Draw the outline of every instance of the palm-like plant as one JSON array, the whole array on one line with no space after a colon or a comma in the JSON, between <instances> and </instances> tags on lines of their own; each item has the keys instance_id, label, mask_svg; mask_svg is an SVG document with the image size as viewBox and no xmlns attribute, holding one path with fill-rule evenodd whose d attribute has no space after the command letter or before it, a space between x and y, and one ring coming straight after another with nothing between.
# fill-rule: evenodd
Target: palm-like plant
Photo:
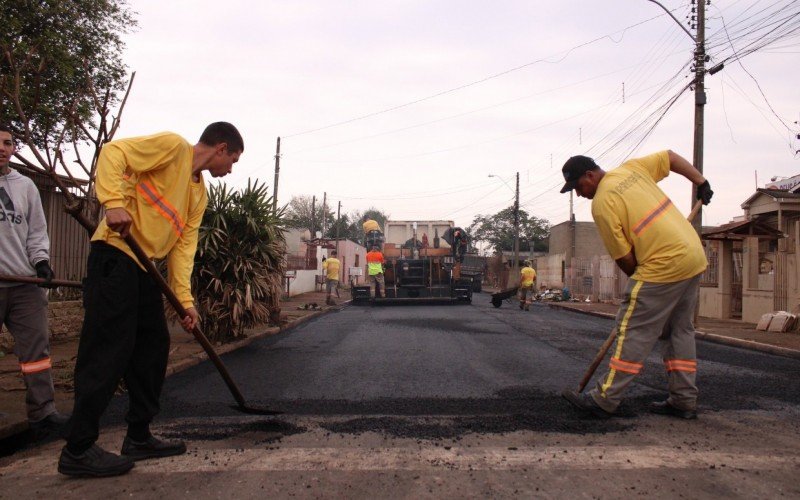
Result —
<instances>
[{"instance_id":1,"label":"palm-like plant","mask_svg":"<svg viewBox=\"0 0 800 500\"><path fill-rule=\"evenodd\" d=\"M244 329L279 320L279 302L285 265L284 251L285 246L283 211L273 212L273 197L269 196L267 186L256 181L252 183L248 180L248 186L240 191L231 190L224 184L212 185L209 189L207 207L200 230L192 283L204 331L214 341L226 342L242 336Z\"/></svg>"}]
</instances>

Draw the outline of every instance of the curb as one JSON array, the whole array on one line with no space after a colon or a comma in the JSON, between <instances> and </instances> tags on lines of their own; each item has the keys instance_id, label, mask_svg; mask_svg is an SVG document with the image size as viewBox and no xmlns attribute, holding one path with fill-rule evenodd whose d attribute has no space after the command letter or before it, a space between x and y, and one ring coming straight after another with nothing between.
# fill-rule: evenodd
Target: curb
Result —
<instances>
[{"instance_id":1,"label":"curb","mask_svg":"<svg viewBox=\"0 0 800 500\"><path fill-rule=\"evenodd\" d=\"M707 333L697 330L695 332L696 337L703 340L734 347L758 351L779 356L796 359L800 359L800 350L793 349L775 346L754 341L722 336L720 335Z\"/></svg>"},{"instance_id":2,"label":"curb","mask_svg":"<svg viewBox=\"0 0 800 500\"><path fill-rule=\"evenodd\" d=\"M791 349L758 342L719 335L696 330L695 335L697 339L728 346L762 352L769 354L796 359L800 359L800 350ZM616 316L612 314L593 311L587 311L558 304L547 304L551 308L564 310L610 319L614 319Z\"/></svg>"},{"instance_id":3,"label":"curb","mask_svg":"<svg viewBox=\"0 0 800 500\"><path fill-rule=\"evenodd\" d=\"M338 308L332 308L320 310L298 318L280 327L270 327L261 332L241 340L220 346L215 346L215 350L220 356L244 347L261 338L292 330L302 324L316 318L332 312L338 312L342 306L349 305L351 301L348 300L339 304ZM181 372L202 362L208 360L208 356L204 350L191 356L173 364L168 365L165 377Z\"/></svg>"}]
</instances>

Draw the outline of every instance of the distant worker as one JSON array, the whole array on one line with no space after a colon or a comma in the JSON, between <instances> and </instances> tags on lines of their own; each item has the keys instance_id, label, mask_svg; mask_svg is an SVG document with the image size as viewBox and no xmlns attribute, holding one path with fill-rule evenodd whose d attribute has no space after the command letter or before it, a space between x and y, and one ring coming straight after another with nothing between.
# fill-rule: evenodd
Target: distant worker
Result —
<instances>
[{"instance_id":1,"label":"distant worker","mask_svg":"<svg viewBox=\"0 0 800 500\"><path fill-rule=\"evenodd\" d=\"M380 249L383 247L384 239L384 235L378 222L364 215L362 226L365 234L364 242L367 249L376 246Z\"/></svg>"},{"instance_id":2,"label":"distant worker","mask_svg":"<svg viewBox=\"0 0 800 500\"><path fill-rule=\"evenodd\" d=\"M566 182L561 193L575 189L578 195L592 200L592 215L608 252L630 279L617 316L617 342L611 357L609 371L598 380L597 387L584 395L570 390L562 395L577 408L601 418L611 417L621 402L625 389L642 370L646 359L666 326L669 332L669 339L662 356L668 375L669 397L664 401L650 403L650 410L655 413L686 419L697 419L696 354L693 320L701 275L708 266L704 251L696 231L656 184L672 171L683 176L698 186L697 198L708 205L713 194L708 181L686 159L668 150L637 159L630 159L614 170L605 173L590 157L574 156L565 163L562 170Z\"/></svg>"},{"instance_id":3,"label":"distant worker","mask_svg":"<svg viewBox=\"0 0 800 500\"><path fill-rule=\"evenodd\" d=\"M338 287L339 281L340 262L337 257L337 251L332 250L329 257L323 262L323 271L326 277L326 305L336 305L336 302L332 298L332 291Z\"/></svg>"},{"instance_id":4,"label":"distant worker","mask_svg":"<svg viewBox=\"0 0 800 500\"><path fill-rule=\"evenodd\" d=\"M520 271L519 300L521 309L528 311L530 303L534 299L535 293L534 283L536 279L536 271L533 269L531 260L524 260L524 266ZM530 293L530 302L527 299L527 294Z\"/></svg>"},{"instance_id":5,"label":"distant worker","mask_svg":"<svg viewBox=\"0 0 800 500\"><path fill-rule=\"evenodd\" d=\"M31 179L10 168L10 160L15 153L15 140L10 127L0 124L0 215L0 274L44 279L43 285L11 282L0 282L0 326L6 325L14 340L14 351L18 359L19 367L26 390L26 409L29 425L38 439L49 433L63 433L69 416L58 412L55 407L48 323L48 301L44 286L55 277L49 263L50 244L44 212L38 190Z\"/></svg>"},{"instance_id":6,"label":"distant worker","mask_svg":"<svg viewBox=\"0 0 800 500\"><path fill-rule=\"evenodd\" d=\"M451 227L446 230L442 236L451 247L451 252L455 262L463 262L464 256L468 249L469 241L469 237L466 231L459 227Z\"/></svg>"},{"instance_id":7,"label":"distant worker","mask_svg":"<svg viewBox=\"0 0 800 500\"><path fill-rule=\"evenodd\" d=\"M454 237L453 254L457 262L463 262L464 258L468 248L469 239L467 233L461 227L456 227L454 230Z\"/></svg>"},{"instance_id":8,"label":"distant worker","mask_svg":"<svg viewBox=\"0 0 800 500\"><path fill-rule=\"evenodd\" d=\"M370 283L371 286L374 282L375 298L384 298L385 294L383 290L385 288L384 273L384 268L385 260L383 255L377 246L373 246L370 252L367 253L366 258Z\"/></svg>"}]
</instances>

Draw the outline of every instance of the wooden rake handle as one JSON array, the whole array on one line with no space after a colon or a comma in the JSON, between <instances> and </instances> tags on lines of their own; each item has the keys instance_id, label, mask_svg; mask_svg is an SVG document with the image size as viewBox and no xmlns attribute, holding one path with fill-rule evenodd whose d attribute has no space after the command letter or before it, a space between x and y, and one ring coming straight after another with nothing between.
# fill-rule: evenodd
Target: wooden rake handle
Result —
<instances>
[{"instance_id":1,"label":"wooden rake handle","mask_svg":"<svg viewBox=\"0 0 800 500\"><path fill-rule=\"evenodd\" d=\"M158 270L135 239L130 234L123 238L141 263L156 282L178 315L181 319L185 318L187 314L187 310L183 306L171 288ZM211 343L197 325L190 331L200 344L220 374L237 403L240 407L246 407L246 402L241 392L221 359L214 349Z\"/></svg>"}]
</instances>

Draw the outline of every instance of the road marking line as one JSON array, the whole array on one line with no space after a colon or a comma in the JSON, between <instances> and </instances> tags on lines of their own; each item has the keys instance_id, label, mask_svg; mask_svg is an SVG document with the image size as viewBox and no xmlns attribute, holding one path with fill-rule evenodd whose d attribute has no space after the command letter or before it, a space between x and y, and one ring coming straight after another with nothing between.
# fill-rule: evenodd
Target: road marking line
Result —
<instances>
[{"instance_id":1,"label":"road marking line","mask_svg":"<svg viewBox=\"0 0 800 500\"><path fill-rule=\"evenodd\" d=\"M314 448L285 447L273 450L251 449L244 450L205 448L193 449L186 455L164 459L137 462L134 472L144 474L157 474L191 472L304 471L338 470L349 471L426 470L509 470L526 468L535 469L590 470L625 470L662 468L675 469L704 469L713 466L717 468L760 470L788 469L800 467L800 457L794 455L754 454L743 450L705 452L655 446L641 447L521 447L515 450L500 447L482 448L468 448L454 447L450 449L383 448L363 449L328 447ZM54 456L35 456L0 467L0 476L25 475L52 475L56 473Z\"/></svg>"}]
</instances>

